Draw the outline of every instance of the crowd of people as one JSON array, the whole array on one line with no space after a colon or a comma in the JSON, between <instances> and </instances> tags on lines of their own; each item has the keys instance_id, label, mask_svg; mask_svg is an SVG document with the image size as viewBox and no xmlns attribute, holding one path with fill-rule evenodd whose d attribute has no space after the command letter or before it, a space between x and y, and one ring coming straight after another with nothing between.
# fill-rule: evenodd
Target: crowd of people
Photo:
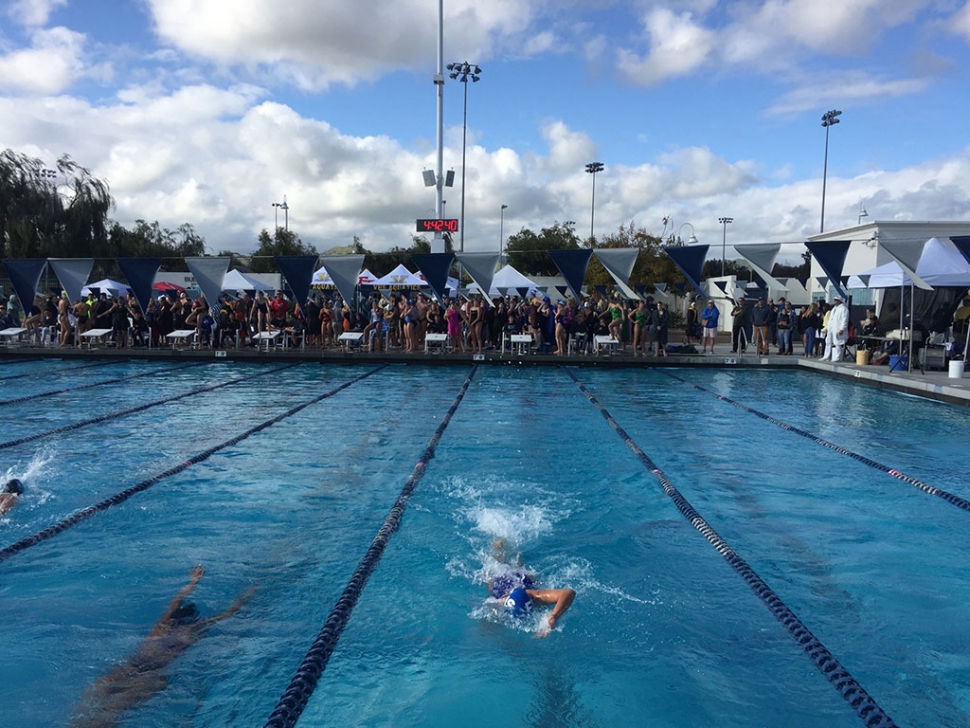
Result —
<instances>
[{"instance_id":1,"label":"crowd of people","mask_svg":"<svg viewBox=\"0 0 970 728\"><path fill-rule=\"evenodd\" d=\"M325 349L339 346L341 333L362 332L362 346L369 351L423 352L427 333L446 334L450 351L476 353L501 348L511 335L528 334L535 350L560 355L570 352L593 353L597 337L607 337L622 354L629 350L633 356L667 356L672 316L666 305L650 296L638 303L596 295L581 303L537 294L501 297L488 301L476 295L439 301L425 293L412 291L374 292L355 307L331 292L313 292L302 307L279 291L222 295L211 309L203 295L192 297L185 291L163 294L150 300L145 313L133 295L110 297L106 292L88 294L72 303L66 294L35 299L22 318L0 299L0 329L22 327L39 344L43 330L54 331L59 347L76 345L84 333L99 329L115 348L161 345L172 332L194 330L199 345L212 348L255 346L260 338L284 333L290 345ZM841 361L847 344L858 344L873 351L872 360L878 364L888 357L874 312L857 323L849 321L848 307L839 299L794 307L790 301L762 297L753 304L739 298L730 309L731 353L745 353L751 345L759 355L795 355ZM721 326L719 309L711 298L702 306L691 302L686 314L684 345L700 344L702 354L714 354ZM955 335L970 321L970 297L953 317Z\"/></svg>"}]
</instances>

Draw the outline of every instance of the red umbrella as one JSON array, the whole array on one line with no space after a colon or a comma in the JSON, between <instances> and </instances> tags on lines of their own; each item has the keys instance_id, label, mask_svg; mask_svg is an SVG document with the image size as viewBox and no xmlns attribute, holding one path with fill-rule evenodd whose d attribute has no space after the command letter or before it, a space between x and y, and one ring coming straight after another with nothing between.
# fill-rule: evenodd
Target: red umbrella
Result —
<instances>
[{"instance_id":1,"label":"red umbrella","mask_svg":"<svg viewBox=\"0 0 970 728\"><path fill-rule=\"evenodd\" d=\"M181 292L185 290L184 288L176 284L164 281L153 283L152 289L155 290L165 292Z\"/></svg>"}]
</instances>

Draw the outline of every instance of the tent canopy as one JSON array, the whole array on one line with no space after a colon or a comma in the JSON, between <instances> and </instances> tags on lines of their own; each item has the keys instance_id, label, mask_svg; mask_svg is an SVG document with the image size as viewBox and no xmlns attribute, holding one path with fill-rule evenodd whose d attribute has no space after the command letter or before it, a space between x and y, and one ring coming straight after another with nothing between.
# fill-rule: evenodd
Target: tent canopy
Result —
<instances>
[{"instance_id":1,"label":"tent canopy","mask_svg":"<svg viewBox=\"0 0 970 728\"><path fill-rule=\"evenodd\" d=\"M403 264L399 264L396 268L386 275L375 281L371 285L380 288L417 288L427 286L426 282L421 274L416 274L407 269Z\"/></svg>"},{"instance_id":2,"label":"tent canopy","mask_svg":"<svg viewBox=\"0 0 970 728\"><path fill-rule=\"evenodd\" d=\"M869 288L873 289L884 288L892 288L911 285L912 281L895 260L890 262L862 272L849 277L847 284L849 288Z\"/></svg>"},{"instance_id":3,"label":"tent canopy","mask_svg":"<svg viewBox=\"0 0 970 728\"><path fill-rule=\"evenodd\" d=\"M98 293L105 293L112 297L117 297L120 295L128 295L130 291L129 285L107 278L88 284L81 289L82 296L87 296L94 289L98 289Z\"/></svg>"},{"instance_id":4,"label":"tent canopy","mask_svg":"<svg viewBox=\"0 0 970 728\"><path fill-rule=\"evenodd\" d=\"M958 250L949 247L938 238L934 237L926 241L916 269L916 275L932 287L953 287L970 286L970 264Z\"/></svg>"},{"instance_id":5,"label":"tent canopy","mask_svg":"<svg viewBox=\"0 0 970 728\"><path fill-rule=\"evenodd\" d=\"M223 279L222 290L227 291L236 291L240 290L249 291L253 290L258 291L272 290L272 287L235 269L226 273Z\"/></svg>"}]
</instances>

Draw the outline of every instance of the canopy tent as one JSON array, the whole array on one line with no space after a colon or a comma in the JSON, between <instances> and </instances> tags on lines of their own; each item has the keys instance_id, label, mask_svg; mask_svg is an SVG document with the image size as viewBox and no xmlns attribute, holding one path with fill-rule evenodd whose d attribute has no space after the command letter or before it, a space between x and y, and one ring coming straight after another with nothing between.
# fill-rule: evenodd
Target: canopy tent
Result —
<instances>
[{"instance_id":1,"label":"canopy tent","mask_svg":"<svg viewBox=\"0 0 970 728\"><path fill-rule=\"evenodd\" d=\"M534 291L538 286L535 282L523 275L511 266L507 264L492 276L492 285L488 292L489 298L494 298L506 295L508 291L512 290L525 289L528 291ZM469 292L481 292L477 285L469 286Z\"/></svg>"},{"instance_id":2,"label":"canopy tent","mask_svg":"<svg viewBox=\"0 0 970 728\"><path fill-rule=\"evenodd\" d=\"M163 293L171 292L172 293L179 293L185 290L185 288L176 284L166 281L158 281L151 286L153 290Z\"/></svg>"},{"instance_id":3,"label":"canopy tent","mask_svg":"<svg viewBox=\"0 0 970 728\"><path fill-rule=\"evenodd\" d=\"M88 284L81 289L81 295L86 296L90 293L95 292L91 289L97 289L98 293L105 293L112 297L117 297L121 295L128 295L130 291L130 287L126 284L107 278Z\"/></svg>"},{"instance_id":4,"label":"canopy tent","mask_svg":"<svg viewBox=\"0 0 970 728\"><path fill-rule=\"evenodd\" d=\"M970 264L958 250L949 247L938 238L934 237L926 241L915 271L917 276L932 287L970 287Z\"/></svg>"},{"instance_id":5,"label":"canopy tent","mask_svg":"<svg viewBox=\"0 0 970 728\"><path fill-rule=\"evenodd\" d=\"M851 288L866 288L877 289L912 285L913 281L895 260L890 262L848 277L847 287Z\"/></svg>"},{"instance_id":6,"label":"canopy tent","mask_svg":"<svg viewBox=\"0 0 970 728\"><path fill-rule=\"evenodd\" d=\"M272 290L273 287L247 275L238 270L234 269L226 273L223 279L222 286L222 291L261 291ZM179 287L172 284L164 284L170 286Z\"/></svg>"},{"instance_id":7,"label":"canopy tent","mask_svg":"<svg viewBox=\"0 0 970 728\"><path fill-rule=\"evenodd\" d=\"M394 270L370 284L378 288L418 288L428 286L422 275L413 273L400 263Z\"/></svg>"}]
</instances>

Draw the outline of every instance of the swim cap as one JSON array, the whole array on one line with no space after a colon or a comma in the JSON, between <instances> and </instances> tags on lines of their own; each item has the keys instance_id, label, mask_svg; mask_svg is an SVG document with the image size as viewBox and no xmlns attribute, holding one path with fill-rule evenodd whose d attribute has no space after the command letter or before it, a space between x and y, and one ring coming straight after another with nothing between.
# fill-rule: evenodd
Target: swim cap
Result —
<instances>
[{"instance_id":1,"label":"swim cap","mask_svg":"<svg viewBox=\"0 0 970 728\"><path fill-rule=\"evenodd\" d=\"M525 589L520 587L513 590L506 599L505 604L506 609L510 610L514 616L520 617L525 615L530 610L532 605L531 600Z\"/></svg>"},{"instance_id":2,"label":"swim cap","mask_svg":"<svg viewBox=\"0 0 970 728\"><path fill-rule=\"evenodd\" d=\"M170 616L170 621L179 625L188 625L198 621L200 616L197 608L194 603L187 601L183 601Z\"/></svg>"},{"instance_id":3,"label":"swim cap","mask_svg":"<svg viewBox=\"0 0 970 728\"><path fill-rule=\"evenodd\" d=\"M23 486L22 482L18 479L12 479L6 484L5 491L6 493L10 493L20 495L23 493Z\"/></svg>"}]
</instances>

